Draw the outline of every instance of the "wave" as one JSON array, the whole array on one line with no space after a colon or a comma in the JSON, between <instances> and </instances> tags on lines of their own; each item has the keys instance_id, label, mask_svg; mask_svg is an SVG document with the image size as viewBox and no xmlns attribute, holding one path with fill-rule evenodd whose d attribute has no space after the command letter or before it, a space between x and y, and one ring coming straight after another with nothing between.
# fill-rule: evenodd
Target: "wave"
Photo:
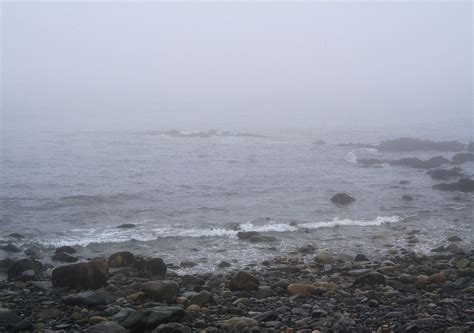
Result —
<instances>
[{"instance_id":1,"label":"wave","mask_svg":"<svg viewBox=\"0 0 474 333\"><path fill-rule=\"evenodd\" d=\"M47 247L56 247L65 245L74 246L86 246L96 243L121 243L133 241L147 242L154 241L161 238L189 238L218 237L237 238L238 231L272 232L276 233L291 232L297 232L301 230L328 228L343 226L378 226L389 223L397 223L404 219L397 216L379 216L371 220L361 220L343 219L335 218L331 221L313 222L307 222L298 224L278 223L271 221L261 224L251 222L247 222L239 225L238 228L212 227L197 227L175 226L155 228L143 225L132 229L119 229L115 228L105 229L72 229L67 235L61 236L55 239L36 239L35 241L40 244Z\"/></svg>"}]
</instances>

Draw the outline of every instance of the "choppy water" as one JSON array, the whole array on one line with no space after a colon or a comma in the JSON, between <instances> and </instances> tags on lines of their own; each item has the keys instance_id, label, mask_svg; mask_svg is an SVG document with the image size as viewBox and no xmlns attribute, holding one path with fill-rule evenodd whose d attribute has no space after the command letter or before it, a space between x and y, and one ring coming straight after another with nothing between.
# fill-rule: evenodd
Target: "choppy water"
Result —
<instances>
[{"instance_id":1,"label":"choppy water","mask_svg":"<svg viewBox=\"0 0 474 333\"><path fill-rule=\"evenodd\" d=\"M435 152L399 154L383 154L374 149L359 149L337 146L340 142L361 142L376 143L380 140L397 137L393 132L324 132L307 131L298 133L284 132L264 133L266 138L235 137L179 138L142 132L75 132L71 133L43 132L30 135L12 133L3 135L1 151L0 202L0 225L3 241L10 232L19 232L27 237L18 244L25 248L34 245L40 246L48 257L54 247L60 245L75 245L79 247L79 256L85 258L122 250L163 257L166 261L178 264L183 260L197 260L201 262L195 269L211 269L221 260L235 261L236 265L261 261L265 258L308 244L344 252L363 252L376 256L391 245L408 247L405 237L406 230L421 229L420 243L413 245L413 249L428 250L455 233L472 245L473 194L443 192L430 189L435 182L421 170L403 167L364 168L355 163L355 158L398 158L408 156L425 158L440 154ZM248 231L253 230L277 237L278 241L269 243L250 243L236 239L236 229ZM345 208L332 204L328 199L337 192L347 192L358 200ZM429 140L456 139L466 142L469 138L425 135ZM116 229L122 223L138 224L135 229ZM467 174L474 174L474 163L462 165ZM411 195L415 199L409 202L401 200L402 195ZM327 140L328 144L317 145L312 142L319 139ZM408 185L399 185L401 180L410 181ZM9 255L0 250L1 258Z\"/></svg>"}]
</instances>

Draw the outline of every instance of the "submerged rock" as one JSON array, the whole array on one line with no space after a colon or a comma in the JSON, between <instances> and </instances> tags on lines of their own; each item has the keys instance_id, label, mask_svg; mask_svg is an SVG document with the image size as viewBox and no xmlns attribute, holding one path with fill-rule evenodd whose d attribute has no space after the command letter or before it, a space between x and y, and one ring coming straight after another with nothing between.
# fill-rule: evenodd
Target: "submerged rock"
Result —
<instances>
[{"instance_id":1,"label":"submerged rock","mask_svg":"<svg viewBox=\"0 0 474 333\"><path fill-rule=\"evenodd\" d=\"M258 290L259 286L259 282L257 278L253 275L249 273L244 271L240 271L232 278L230 282L229 287L231 291L254 291Z\"/></svg>"},{"instance_id":2,"label":"submerged rock","mask_svg":"<svg viewBox=\"0 0 474 333\"><path fill-rule=\"evenodd\" d=\"M474 181L469 178L463 178L458 181L459 182L453 183L442 183L437 185L433 185L433 189L439 190L450 191L472 192L474 192Z\"/></svg>"},{"instance_id":3,"label":"submerged rock","mask_svg":"<svg viewBox=\"0 0 474 333\"><path fill-rule=\"evenodd\" d=\"M463 177L465 175L456 170L436 169L427 172L431 177L432 179L439 180L446 180L450 178L451 178Z\"/></svg>"},{"instance_id":4,"label":"submerged rock","mask_svg":"<svg viewBox=\"0 0 474 333\"><path fill-rule=\"evenodd\" d=\"M439 167L444 164L450 163L450 160L447 159L441 156L436 156L426 160L421 160L417 158L402 158L398 160L394 160L390 161L389 162L390 165L401 166L407 166L422 169L428 169L435 168Z\"/></svg>"},{"instance_id":5,"label":"submerged rock","mask_svg":"<svg viewBox=\"0 0 474 333\"><path fill-rule=\"evenodd\" d=\"M76 253L76 251L73 247L69 246L62 246L55 249L55 253L58 253L63 252L68 254L72 254Z\"/></svg>"},{"instance_id":6,"label":"submerged rock","mask_svg":"<svg viewBox=\"0 0 474 333\"><path fill-rule=\"evenodd\" d=\"M470 161L474 161L474 154L472 153L457 153L459 154L455 154L452 158L452 162L455 164L461 164Z\"/></svg>"},{"instance_id":7,"label":"submerged rock","mask_svg":"<svg viewBox=\"0 0 474 333\"><path fill-rule=\"evenodd\" d=\"M7 252L18 253L22 250L15 245L11 243L9 243L6 245L0 248Z\"/></svg>"},{"instance_id":8,"label":"submerged rock","mask_svg":"<svg viewBox=\"0 0 474 333\"><path fill-rule=\"evenodd\" d=\"M98 261L92 261L90 262L80 263L62 266L55 268L52 273L52 277L53 287L64 287L78 290L91 289L99 289L107 284L108 267L104 262Z\"/></svg>"},{"instance_id":9,"label":"submerged rock","mask_svg":"<svg viewBox=\"0 0 474 333\"><path fill-rule=\"evenodd\" d=\"M257 232L253 231L244 232L242 231L237 233L237 237L242 240L247 240L254 236L261 235Z\"/></svg>"},{"instance_id":10,"label":"submerged rock","mask_svg":"<svg viewBox=\"0 0 474 333\"><path fill-rule=\"evenodd\" d=\"M346 205L355 201L356 199L349 195L345 193L339 193L335 195L330 199L333 203L341 205Z\"/></svg>"},{"instance_id":11,"label":"submerged rock","mask_svg":"<svg viewBox=\"0 0 474 333\"><path fill-rule=\"evenodd\" d=\"M443 141L437 142L429 140L423 140L412 138L405 137L397 139L384 141L380 143L377 147L379 150L389 152L399 152L422 151L429 151L431 150L445 152L454 152L461 151L465 149L465 144L457 141Z\"/></svg>"},{"instance_id":12,"label":"submerged rock","mask_svg":"<svg viewBox=\"0 0 474 333\"><path fill-rule=\"evenodd\" d=\"M77 262L78 260L78 258L71 255L67 253L63 252L57 252L59 253L55 253L52 257L52 260L57 261L65 262L70 263Z\"/></svg>"},{"instance_id":13,"label":"submerged rock","mask_svg":"<svg viewBox=\"0 0 474 333\"><path fill-rule=\"evenodd\" d=\"M19 233L15 233L17 232L13 233L10 233L8 236L8 237L13 238L20 240L24 238L24 236Z\"/></svg>"},{"instance_id":14,"label":"submerged rock","mask_svg":"<svg viewBox=\"0 0 474 333\"><path fill-rule=\"evenodd\" d=\"M137 225L132 223L127 223L119 225L115 228L124 229L128 229L137 227Z\"/></svg>"}]
</instances>

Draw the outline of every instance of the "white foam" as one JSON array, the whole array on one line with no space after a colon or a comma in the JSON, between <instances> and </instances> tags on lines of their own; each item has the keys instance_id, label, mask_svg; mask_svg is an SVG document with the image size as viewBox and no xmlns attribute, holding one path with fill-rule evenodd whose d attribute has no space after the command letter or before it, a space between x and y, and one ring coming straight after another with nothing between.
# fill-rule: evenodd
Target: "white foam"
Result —
<instances>
[{"instance_id":1,"label":"white foam","mask_svg":"<svg viewBox=\"0 0 474 333\"><path fill-rule=\"evenodd\" d=\"M357 157L355 153L353 152L349 152L346 156L345 160L351 163L357 163Z\"/></svg>"},{"instance_id":2,"label":"white foam","mask_svg":"<svg viewBox=\"0 0 474 333\"><path fill-rule=\"evenodd\" d=\"M47 240L38 238L36 241L45 246L57 247L67 245L71 246L74 245L85 246L95 243L121 243L135 240L145 242L152 241L162 238L178 237L183 238L218 237L237 238L238 231L273 232L279 233L288 232L296 232L302 229L315 229L342 226L379 226L386 223L394 223L402 221L399 216L393 216L383 217L379 216L372 220L361 220L341 219L335 218L331 221L311 222L303 223L296 225L292 225L285 223L278 223L271 221L265 224L255 224L251 222L244 223L239 226L239 230L235 230L216 227L217 228L175 226L151 228L144 226L131 229L119 229L115 228L107 229L72 229L67 236L52 240L47 238Z\"/></svg>"}]
</instances>

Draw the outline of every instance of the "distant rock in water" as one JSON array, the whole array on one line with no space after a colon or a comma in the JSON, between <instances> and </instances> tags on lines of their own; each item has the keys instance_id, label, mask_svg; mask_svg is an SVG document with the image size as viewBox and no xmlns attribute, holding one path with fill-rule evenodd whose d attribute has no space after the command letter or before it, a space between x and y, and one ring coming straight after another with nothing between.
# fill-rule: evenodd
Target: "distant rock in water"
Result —
<instances>
[{"instance_id":1,"label":"distant rock in water","mask_svg":"<svg viewBox=\"0 0 474 333\"><path fill-rule=\"evenodd\" d=\"M72 254L76 253L76 251L73 247L69 246L62 246L60 247L55 249L55 253L58 253L63 252L68 254Z\"/></svg>"},{"instance_id":2,"label":"distant rock in water","mask_svg":"<svg viewBox=\"0 0 474 333\"><path fill-rule=\"evenodd\" d=\"M388 164L396 166L405 166L423 169L428 169L440 167L441 165L451 163L451 161L441 156L436 156L426 160L421 160L417 158L403 158L396 160L390 160L368 159L357 159L357 163L367 166L384 164Z\"/></svg>"},{"instance_id":3,"label":"distant rock in water","mask_svg":"<svg viewBox=\"0 0 474 333\"><path fill-rule=\"evenodd\" d=\"M122 229L126 229L138 227L137 226L136 224L128 223L124 223L126 224L122 224L116 227L117 228Z\"/></svg>"},{"instance_id":4,"label":"distant rock in water","mask_svg":"<svg viewBox=\"0 0 474 333\"><path fill-rule=\"evenodd\" d=\"M453 191L470 192L474 192L474 181L469 178L463 178L458 181L459 182L453 183L443 183L436 185L433 186L433 189L448 191Z\"/></svg>"},{"instance_id":5,"label":"distant rock in water","mask_svg":"<svg viewBox=\"0 0 474 333\"><path fill-rule=\"evenodd\" d=\"M474 152L474 141L470 141L467 146L467 150L469 151Z\"/></svg>"},{"instance_id":6,"label":"distant rock in water","mask_svg":"<svg viewBox=\"0 0 474 333\"><path fill-rule=\"evenodd\" d=\"M200 138L223 137L245 137L260 138L264 138L265 136L249 133L238 133L227 131L221 132L216 130L212 130L195 132L184 132L176 130L166 130L162 131L153 132L150 134L159 135L165 135L173 137L186 138Z\"/></svg>"},{"instance_id":7,"label":"distant rock in water","mask_svg":"<svg viewBox=\"0 0 474 333\"><path fill-rule=\"evenodd\" d=\"M439 180L446 180L451 178L455 178L462 177L465 175L460 172L459 172L454 168L450 170L442 169L437 169L431 170L427 172L431 177L432 179Z\"/></svg>"},{"instance_id":8,"label":"distant rock in water","mask_svg":"<svg viewBox=\"0 0 474 333\"><path fill-rule=\"evenodd\" d=\"M407 201L413 201L414 199L412 196L408 195L403 195L402 198L402 200Z\"/></svg>"},{"instance_id":9,"label":"distant rock in water","mask_svg":"<svg viewBox=\"0 0 474 333\"><path fill-rule=\"evenodd\" d=\"M455 164L461 164L470 161L474 161L474 154L472 153L457 153L459 154L455 154L452 158L452 162Z\"/></svg>"},{"instance_id":10,"label":"distant rock in water","mask_svg":"<svg viewBox=\"0 0 474 333\"><path fill-rule=\"evenodd\" d=\"M333 203L341 205L345 205L354 202L356 199L349 195L345 193L339 193L335 195L330 199Z\"/></svg>"},{"instance_id":11,"label":"distant rock in water","mask_svg":"<svg viewBox=\"0 0 474 333\"><path fill-rule=\"evenodd\" d=\"M371 144L363 143L339 143L341 144L337 144L337 146L345 147L362 148L375 148L377 147Z\"/></svg>"},{"instance_id":12,"label":"distant rock in water","mask_svg":"<svg viewBox=\"0 0 474 333\"><path fill-rule=\"evenodd\" d=\"M312 143L316 145L322 145L327 143L323 140L318 140Z\"/></svg>"},{"instance_id":13,"label":"distant rock in water","mask_svg":"<svg viewBox=\"0 0 474 333\"><path fill-rule=\"evenodd\" d=\"M391 152L399 152L422 151L429 151L429 150L445 152L454 152L463 151L467 147L463 143L456 141L443 141L437 142L429 140L423 140L412 138L405 137L393 140L389 140L381 142L377 147L380 151Z\"/></svg>"}]
</instances>

